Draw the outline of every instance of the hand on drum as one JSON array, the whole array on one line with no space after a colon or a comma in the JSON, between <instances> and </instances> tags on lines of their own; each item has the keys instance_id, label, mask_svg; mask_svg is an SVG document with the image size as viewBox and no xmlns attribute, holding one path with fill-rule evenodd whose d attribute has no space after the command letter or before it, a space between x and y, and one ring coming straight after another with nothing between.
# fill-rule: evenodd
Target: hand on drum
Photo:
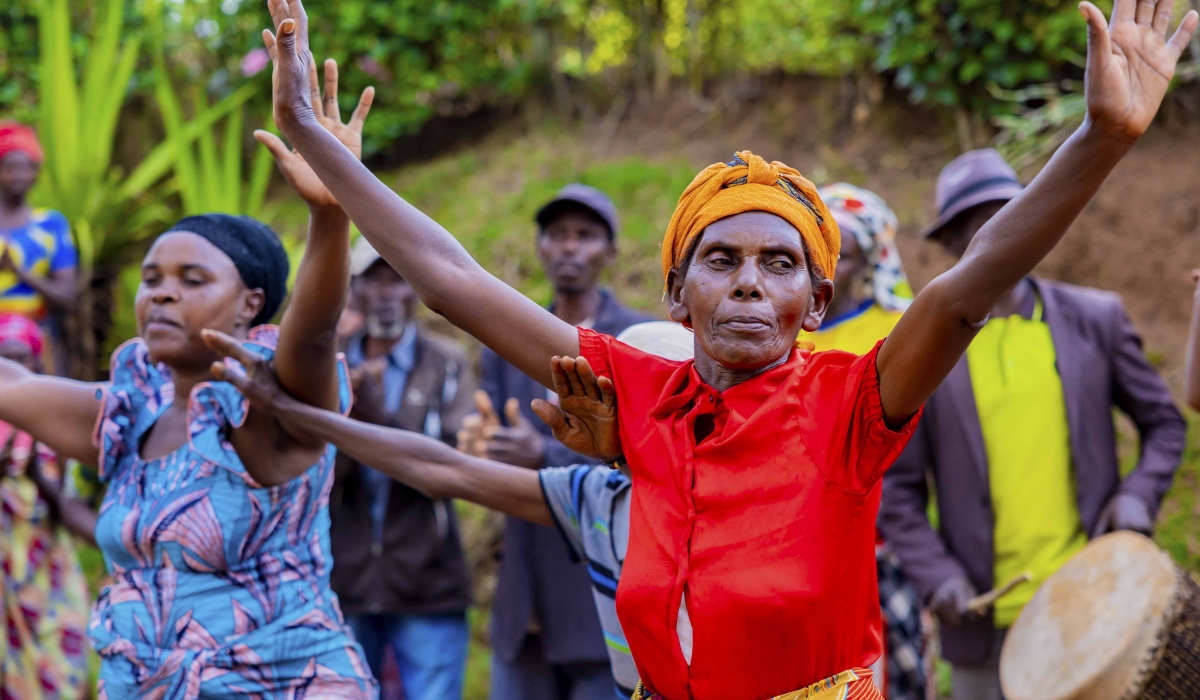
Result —
<instances>
[{"instance_id":1,"label":"hand on drum","mask_svg":"<svg viewBox=\"0 0 1200 700\"><path fill-rule=\"evenodd\" d=\"M955 576L944 581L938 586L931 598L929 606L942 624L952 627L956 627L969 620L977 619L979 614L969 611L969 602L977 595L977 591L971 582L963 576Z\"/></svg>"},{"instance_id":2,"label":"hand on drum","mask_svg":"<svg viewBox=\"0 0 1200 700\"><path fill-rule=\"evenodd\" d=\"M1094 539L1109 532L1126 530L1149 536L1153 534L1154 522L1148 508L1140 498L1128 493L1118 493L1108 503L1099 516L1090 537Z\"/></svg>"}]
</instances>

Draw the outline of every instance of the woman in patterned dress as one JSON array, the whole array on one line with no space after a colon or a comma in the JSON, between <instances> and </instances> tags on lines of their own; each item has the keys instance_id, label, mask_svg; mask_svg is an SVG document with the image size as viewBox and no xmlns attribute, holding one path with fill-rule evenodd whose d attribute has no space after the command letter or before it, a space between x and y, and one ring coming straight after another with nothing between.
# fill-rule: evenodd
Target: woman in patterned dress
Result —
<instances>
[{"instance_id":1,"label":"woman in patterned dress","mask_svg":"<svg viewBox=\"0 0 1200 700\"><path fill-rule=\"evenodd\" d=\"M211 214L187 218L159 237L146 255L135 306L141 335L114 352L110 383L97 385L38 376L11 362L0 362L0 418L30 433L62 455L95 465L105 492L95 532L112 580L93 608L87 631L101 659L99 698L374 698L377 689L329 587L328 496L333 477L333 447L291 439L271 418L252 409L232 385L212 380L211 365L220 358L203 343L202 328L219 328L273 363L288 392L327 409L347 410L350 390L336 352L335 327L349 284L349 221L339 205L301 159L268 133L255 134L271 150L285 177L310 207L309 236L293 295L280 327L266 326L287 294L288 258L271 229L250 218ZM368 89L349 124L343 124L337 110L335 64L326 64L326 96L320 101L315 66L310 77L318 108L314 117L357 157L361 147L361 127L373 95Z\"/></svg>"},{"instance_id":2,"label":"woman in patterned dress","mask_svg":"<svg viewBox=\"0 0 1200 700\"><path fill-rule=\"evenodd\" d=\"M51 450L8 423L0 423L0 638L0 698L19 698L23 700L79 699L87 696L87 661L84 639L90 596L77 557L74 540L55 516L56 497L51 492L62 479L62 467ZM31 372L40 373L44 337L34 321L17 314L0 314L0 357L21 364ZM85 508L85 515L93 524L95 515Z\"/></svg>"}]
</instances>

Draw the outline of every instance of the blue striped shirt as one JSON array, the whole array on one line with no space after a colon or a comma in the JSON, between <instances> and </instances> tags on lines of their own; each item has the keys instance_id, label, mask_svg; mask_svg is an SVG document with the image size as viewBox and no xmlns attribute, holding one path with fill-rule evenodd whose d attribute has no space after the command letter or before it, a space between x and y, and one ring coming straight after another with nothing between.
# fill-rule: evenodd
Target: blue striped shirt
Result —
<instances>
[{"instance_id":1,"label":"blue striped shirt","mask_svg":"<svg viewBox=\"0 0 1200 700\"><path fill-rule=\"evenodd\" d=\"M538 471L544 497L573 555L586 562L593 589L593 596L604 635L618 697L627 700L632 694L639 676L616 613L615 595L628 543L631 482L622 473L603 465L581 465L569 467L548 468Z\"/></svg>"}]
</instances>

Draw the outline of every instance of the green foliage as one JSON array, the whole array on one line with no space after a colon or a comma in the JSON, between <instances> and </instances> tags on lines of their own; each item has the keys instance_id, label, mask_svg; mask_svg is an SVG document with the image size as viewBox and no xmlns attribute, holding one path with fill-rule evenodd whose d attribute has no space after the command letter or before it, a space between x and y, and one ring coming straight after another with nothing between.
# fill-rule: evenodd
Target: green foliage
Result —
<instances>
[{"instance_id":1,"label":"green foliage","mask_svg":"<svg viewBox=\"0 0 1200 700\"><path fill-rule=\"evenodd\" d=\"M1000 129L996 142L996 147L1010 164L1020 170L1033 164L1052 153L1083 120L1086 114L1086 102L1080 85L1076 91L1064 93L1053 85L1036 85L1017 91L994 91L1000 100L1018 106L1014 114L999 114L994 121ZM1032 102L1041 103L1035 107L1026 106Z\"/></svg>"},{"instance_id":2,"label":"green foliage","mask_svg":"<svg viewBox=\"0 0 1200 700\"><path fill-rule=\"evenodd\" d=\"M36 36L36 18L31 5L32 0L6 0L0 7L0 114L25 122L32 122L36 117L35 102L33 95L37 61Z\"/></svg>"},{"instance_id":3,"label":"green foliage","mask_svg":"<svg viewBox=\"0 0 1200 700\"><path fill-rule=\"evenodd\" d=\"M1072 65L1080 66L1086 53L1086 28L1073 0L1011 0L1003 3L992 0L864 0L862 7L864 27L880 39L875 65L879 71L895 71L896 84L908 90L913 101L967 109L984 117L1007 109L1008 105L993 98L988 86L1011 89L1032 83L1048 82L1069 73ZM1112 3L1099 2L1107 13Z\"/></svg>"},{"instance_id":4,"label":"green foliage","mask_svg":"<svg viewBox=\"0 0 1200 700\"><path fill-rule=\"evenodd\" d=\"M243 136L244 104L259 89L255 85L246 85L212 106L203 105L191 122L185 121L179 101L171 84L164 74L156 82L155 90L174 159L174 185L180 194L184 216L212 212L260 216L272 172L273 162L270 152L261 146L255 149L248 181L243 172ZM189 124L203 123L209 126L197 130L194 138L190 139ZM219 145L215 127L218 121L224 121L222 139Z\"/></svg>"},{"instance_id":5,"label":"green foliage","mask_svg":"<svg viewBox=\"0 0 1200 700\"><path fill-rule=\"evenodd\" d=\"M79 251L81 269L88 275L98 261L143 233L148 225L166 215L167 209L147 194L169 166L169 158L161 151L144 160L128 177L112 166L112 149L118 121L138 56L139 37L125 36L121 0L105 0L103 15L85 49L88 57L82 81L77 81L70 28L71 17L66 0L46 0L37 7L40 42L39 60L38 129L47 156L34 198L39 203L62 211L70 221Z\"/></svg>"}]
</instances>

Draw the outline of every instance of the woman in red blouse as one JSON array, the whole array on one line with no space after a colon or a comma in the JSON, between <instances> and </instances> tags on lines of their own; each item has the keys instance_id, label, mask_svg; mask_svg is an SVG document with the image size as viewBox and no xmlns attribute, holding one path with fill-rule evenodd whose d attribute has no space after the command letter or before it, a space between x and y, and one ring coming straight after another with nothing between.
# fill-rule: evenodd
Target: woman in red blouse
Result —
<instances>
[{"instance_id":1,"label":"woman in red blouse","mask_svg":"<svg viewBox=\"0 0 1200 700\"><path fill-rule=\"evenodd\" d=\"M269 0L279 45L274 90L276 122L383 257L401 273L427 304L548 387L554 370L596 370L617 393L619 444L592 439L606 432L581 421L573 426L572 448L612 459L623 452L634 475L631 539L616 603L648 697L707 700L815 697L828 690L853 697L878 697L864 669L880 654L880 622L874 570L873 532L881 475L902 449L923 403L956 363L995 303L1051 250L1118 161L1150 124L1198 19L1191 11L1168 42L1170 0L1116 0L1111 24L1090 2L1080 5L1089 29L1086 120L1026 190L988 223L956 266L923 289L889 338L863 357L838 352L810 353L793 345L800 330L816 331L834 292L830 279L839 246L837 227L807 180L791 169L744 152L733 162L704 170L682 196L664 243L664 272L671 318L695 329L695 362L674 363L641 353L606 336L563 323L482 269L448 233L377 180L313 120L308 81L307 19L299 0ZM543 401L537 408L551 423L566 419Z\"/></svg>"}]
</instances>

